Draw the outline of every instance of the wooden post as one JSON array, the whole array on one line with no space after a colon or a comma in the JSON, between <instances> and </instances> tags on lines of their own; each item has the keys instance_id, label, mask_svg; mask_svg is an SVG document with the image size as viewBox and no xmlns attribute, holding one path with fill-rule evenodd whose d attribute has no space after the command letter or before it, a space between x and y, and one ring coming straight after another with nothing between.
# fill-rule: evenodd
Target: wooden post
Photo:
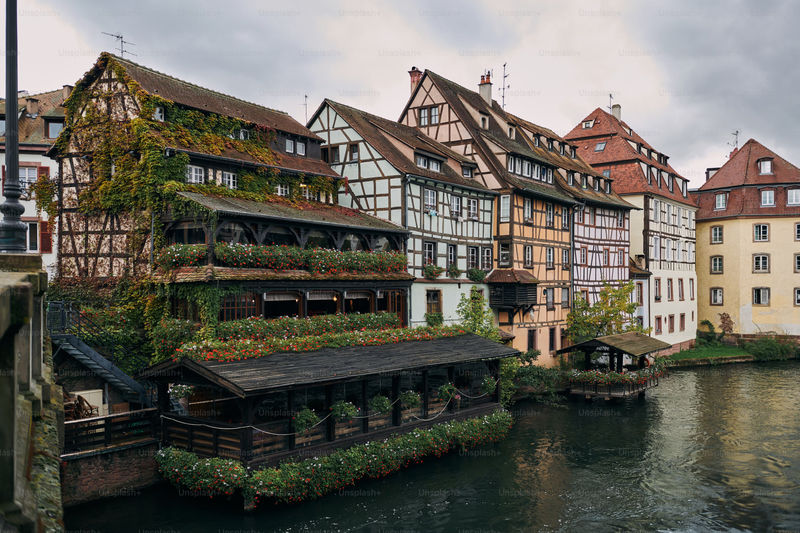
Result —
<instances>
[{"instance_id":1,"label":"wooden post","mask_svg":"<svg viewBox=\"0 0 800 533\"><path fill-rule=\"evenodd\" d=\"M450 384L454 384L454 375L455 373L454 366L449 366L447 369L447 379ZM455 406L457 402L456 398L452 398L449 403L447 411L451 413L455 411Z\"/></svg>"},{"instance_id":2,"label":"wooden post","mask_svg":"<svg viewBox=\"0 0 800 533\"><path fill-rule=\"evenodd\" d=\"M422 371L422 385L423 389L422 402L422 417L427 419L429 412L429 388L428 369Z\"/></svg>"},{"instance_id":3,"label":"wooden post","mask_svg":"<svg viewBox=\"0 0 800 533\"><path fill-rule=\"evenodd\" d=\"M169 400L168 383L163 380L159 380L157 384L157 402L159 413L161 414L169 412Z\"/></svg>"},{"instance_id":4,"label":"wooden post","mask_svg":"<svg viewBox=\"0 0 800 533\"><path fill-rule=\"evenodd\" d=\"M287 438L288 438L288 449L294 449L296 445L295 426L293 416L294 418L294 412L293 410L295 391L290 389L287 393L287 401L288 407L287 411L288 415L287 433L290 433Z\"/></svg>"},{"instance_id":5,"label":"wooden post","mask_svg":"<svg viewBox=\"0 0 800 533\"><path fill-rule=\"evenodd\" d=\"M332 397L333 391L331 385L326 385L324 389L325 399L325 411L326 415L331 415ZM333 416L329 416L326 421L326 440L330 441L334 440L335 434L335 421Z\"/></svg>"},{"instance_id":6,"label":"wooden post","mask_svg":"<svg viewBox=\"0 0 800 533\"><path fill-rule=\"evenodd\" d=\"M106 447L111 446L112 442L112 423L111 425L112 418L107 416L104 420L104 443Z\"/></svg>"},{"instance_id":7,"label":"wooden post","mask_svg":"<svg viewBox=\"0 0 800 533\"><path fill-rule=\"evenodd\" d=\"M398 401L400 390L400 376L392 376L392 390L391 397L393 403L394 401L392 416L392 424L396 426L400 425L401 419L401 407Z\"/></svg>"},{"instance_id":8,"label":"wooden post","mask_svg":"<svg viewBox=\"0 0 800 533\"><path fill-rule=\"evenodd\" d=\"M500 379L500 370L501 360L495 360L490 362L491 366L491 373L492 377L497 383L495 390L493 394L493 399L495 403L501 403L502 385Z\"/></svg>"},{"instance_id":9,"label":"wooden post","mask_svg":"<svg viewBox=\"0 0 800 533\"><path fill-rule=\"evenodd\" d=\"M361 395L363 411L362 426L362 433L368 433L369 429L368 423L369 421L369 411L367 393L368 395L367 384L367 380L363 379L361 382Z\"/></svg>"},{"instance_id":10,"label":"wooden post","mask_svg":"<svg viewBox=\"0 0 800 533\"><path fill-rule=\"evenodd\" d=\"M253 430L250 426L252 425L254 413L253 408L253 400L250 398L246 398L240 401L240 405L242 413L242 425L246 427L241 430L240 439L240 458L246 463L252 459L253 441Z\"/></svg>"}]
</instances>

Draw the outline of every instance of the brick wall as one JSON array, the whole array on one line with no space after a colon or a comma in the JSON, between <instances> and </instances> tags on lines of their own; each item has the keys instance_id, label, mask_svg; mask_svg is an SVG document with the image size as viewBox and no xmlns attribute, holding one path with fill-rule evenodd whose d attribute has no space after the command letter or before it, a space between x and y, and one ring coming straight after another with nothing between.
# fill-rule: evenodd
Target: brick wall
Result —
<instances>
[{"instance_id":1,"label":"brick wall","mask_svg":"<svg viewBox=\"0 0 800 533\"><path fill-rule=\"evenodd\" d=\"M668 348L659 351L654 354L660 357L665 357L681 351L693 348L695 345L695 340L691 339L680 343L677 343Z\"/></svg>"},{"instance_id":2,"label":"brick wall","mask_svg":"<svg viewBox=\"0 0 800 533\"><path fill-rule=\"evenodd\" d=\"M125 496L138 496L142 488L161 482L154 457L159 445L153 443L142 446L120 449L105 453L83 454L79 457L62 458L61 478L63 503L65 507L103 498Z\"/></svg>"}]
</instances>

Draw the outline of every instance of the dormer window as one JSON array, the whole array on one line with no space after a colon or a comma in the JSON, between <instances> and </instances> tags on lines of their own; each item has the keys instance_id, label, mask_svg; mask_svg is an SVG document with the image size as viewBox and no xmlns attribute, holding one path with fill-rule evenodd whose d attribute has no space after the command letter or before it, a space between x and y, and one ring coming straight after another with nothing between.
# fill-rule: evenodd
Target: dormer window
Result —
<instances>
[{"instance_id":1,"label":"dormer window","mask_svg":"<svg viewBox=\"0 0 800 533\"><path fill-rule=\"evenodd\" d=\"M577 158L577 154L576 149L573 145L570 150L571 150L571 152L570 154L573 159Z\"/></svg>"},{"instance_id":2,"label":"dormer window","mask_svg":"<svg viewBox=\"0 0 800 533\"><path fill-rule=\"evenodd\" d=\"M222 174L222 181L224 186L229 189L234 190L238 188L238 179L237 174L233 172L223 171Z\"/></svg>"},{"instance_id":3,"label":"dormer window","mask_svg":"<svg viewBox=\"0 0 800 533\"><path fill-rule=\"evenodd\" d=\"M427 157L423 155L417 154L416 157L416 163L418 167L428 169L435 172L441 172L441 162L435 159Z\"/></svg>"},{"instance_id":4,"label":"dormer window","mask_svg":"<svg viewBox=\"0 0 800 533\"><path fill-rule=\"evenodd\" d=\"M234 138L235 138L239 140L249 140L250 136L250 131L244 128L240 128L240 129L234 131Z\"/></svg>"},{"instance_id":5,"label":"dormer window","mask_svg":"<svg viewBox=\"0 0 800 533\"><path fill-rule=\"evenodd\" d=\"M583 129L588 129L593 127L593 120L583 121Z\"/></svg>"},{"instance_id":6,"label":"dormer window","mask_svg":"<svg viewBox=\"0 0 800 533\"><path fill-rule=\"evenodd\" d=\"M772 167L772 159L760 159L758 163L759 174L773 174Z\"/></svg>"},{"instance_id":7,"label":"dormer window","mask_svg":"<svg viewBox=\"0 0 800 533\"><path fill-rule=\"evenodd\" d=\"M297 155L304 156L306 155L306 146L305 142L297 141L296 144L296 151Z\"/></svg>"},{"instance_id":8,"label":"dormer window","mask_svg":"<svg viewBox=\"0 0 800 533\"><path fill-rule=\"evenodd\" d=\"M514 139L514 129L512 125L509 125L508 128L508 134L509 138Z\"/></svg>"},{"instance_id":9,"label":"dormer window","mask_svg":"<svg viewBox=\"0 0 800 533\"><path fill-rule=\"evenodd\" d=\"M548 139L547 146L548 146L548 150L553 151L554 148L553 141L552 139Z\"/></svg>"},{"instance_id":10,"label":"dormer window","mask_svg":"<svg viewBox=\"0 0 800 533\"><path fill-rule=\"evenodd\" d=\"M187 165L186 170L186 182L192 184L200 184L204 183L205 169L202 167L194 165Z\"/></svg>"},{"instance_id":11,"label":"dormer window","mask_svg":"<svg viewBox=\"0 0 800 533\"><path fill-rule=\"evenodd\" d=\"M771 207L775 205L775 190L761 190L761 207Z\"/></svg>"},{"instance_id":12,"label":"dormer window","mask_svg":"<svg viewBox=\"0 0 800 533\"><path fill-rule=\"evenodd\" d=\"M593 182L594 190L599 192L602 179L598 177L595 176L593 179Z\"/></svg>"},{"instance_id":13,"label":"dormer window","mask_svg":"<svg viewBox=\"0 0 800 533\"><path fill-rule=\"evenodd\" d=\"M538 135L535 135L534 138L534 146L536 147L540 147L540 139Z\"/></svg>"},{"instance_id":14,"label":"dormer window","mask_svg":"<svg viewBox=\"0 0 800 533\"><path fill-rule=\"evenodd\" d=\"M575 185L574 184L574 172L570 172L572 171L568 172L568 184L571 186Z\"/></svg>"},{"instance_id":15,"label":"dormer window","mask_svg":"<svg viewBox=\"0 0 800 533\"><path fill-rule=\"evenodd\" d=\"M531 177L532 171L531 173L532 166L531 162L526 160L524 160L522 166L522 175L526 177Z\"/></svg>"},{"instance_id":16,"label":"dormer window","mask_svg":"<svg viewBox=\"0 0 800 533\"><path fill-rule=\"evenodd\" d=\"M602 175L606 177L610 177L610 169L605 169L607 170L603 170Z\"/></svg>"},{"instance_id":17,"label":"dormer window","mask_svg":"<svg viewBox=\"0 0 800 533\"><path fill-rule=\"evenodd\" d=\"M47 138L53 139L57 138L63 129L64 125L64 122L59 120L47 120L46 123L46 128Z\"/></svg>"},{"instance_id":18,"label":"dormer window","mask_svg":"<svg viewBox=\"0 0 800 533\"><path fill-rule=\"evenodd\" d=\"M487 129L488 127L488 117L484 116L481 116L480 121L482 130L483 129Z\"/></svg>"},{"instance_id":19,"label":"dormer window","mask_svg":"<svg viewBox=\"0 0 800 533\"><path fill-rule=\"evenodd\" d=\"M605 192L608 194L612 193L611 192L611 182L612 181L608 180L605 183Z\"/></svg>"},{"instance_id":20,"label":"dormer window","mask_svg":"<svg viewBox=\"0 0 800 533\"><path fill-rule=\"evenodd\" d=\"M727 205L727 193L719 193L715 195L715 210L722 210L726 209Z\"/></svg>"},{"instance_id":21,"label":"dormer window","mask_svg":"<svg viewBox=\"0 0 800 533\"><path fill-rule=\"evenodd\" d=\"M603 151L606 145L606 142L598 142L595 147L594 151L596 152L600 152Z\"/></svg>"},{"instance_id":22,"label":"dormer window","mask_svg":"<svg viewBox=\"0 0 800 533\"><path fill-rule=\"evenodd\" d=\"M165 112L164 107L159 106L157 107L156 107L153 113L153 119L160 122L164 122L165 120Z\"/></svg>"},{"instance_id":23,"label":"dormer window","mask_svg":"<svg viewBox=\"0 0 800 533\"><path fill-rule=\"evenodd\" d=\"M290 139L286 139L285 148L286 153L294 153L295 148L294 145L295 145L294 140Z\"/></svg>"},{"instance_id":24,"label":"dormer window","mask_svg":"<svg viewBox=\"0 0 800 533\"><path fill-rule=\"evenodd\" d=\"M466 178L472 178L473 176L473 171L472 167L464 166L462 166L462 176Z\"/></svg>"},{"instance_id":25,"label":"dormer window","mask_svg":"<svg viewBox=\"0 0 800 533\"><path fill-rule=\"evenodd\" d=\"M641 154L643 151L643 146L640 142L638 145L637 143L637 152Z\"/></svg>"},{"instance_id":26,"label":"dormer window","mask_svg":"<svg viewBox=\"0 0 800 533\"><path fill-rule=\"evenodd\" d=\"M582 175L581 180L581 187L585 189L588 185L588 178L586 175Z\"/></svg>"},{"instance_id":27,"label":"dormer window","mask_svg":"<svg viewBox=\"0 0 800 533\"><path fill-rule=\"evenodd\" d=\"M559 150L561 155L565 155L565 147L564 143L561 143L559 147Z\"/></svg>"}]
</instances>

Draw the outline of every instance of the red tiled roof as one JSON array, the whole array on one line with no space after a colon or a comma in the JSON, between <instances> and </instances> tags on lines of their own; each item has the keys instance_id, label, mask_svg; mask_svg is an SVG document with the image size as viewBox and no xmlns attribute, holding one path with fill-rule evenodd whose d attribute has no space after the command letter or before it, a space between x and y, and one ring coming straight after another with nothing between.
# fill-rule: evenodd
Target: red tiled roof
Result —
<instances>
[{"instance_id":1,"label":"red tiled roof","mask_svg":"<svg viewBox=\"0 0 800 533\"><path fill-rule=\"evenodd\" d=\"M486 279L486 283L509 283L532 284L536 284L540 281L530 273L524 270L514 269L495 269Z\"/></svg>"},{"instance_id":2,"label":"red tiled roof","mask_svg":"<svg viewBox=\"0 0 800 533\"><path fill-rule=\"evenodd\" d=\"M20 145L30 144L50 146L54 143L55 139L45 138L45 118L53 118L63 120L65 116L63 89L18 97L18 109L22 112L18 122L19 134L19 141ZM27 98L35 98L38 102L39 111L36 117L27 116ZM5 100L0 98L0 113L5 114ZM1 135L0 139L5 143L5 136Z\"/></svg>"},{"instance_id":3,"label":"red tiled roof","mask_svg":"<svg viewBox=\"0 0 800 533\"><path fill-rule=\"evenodd\" d=\"M800 169L794 165L753 139L749 139L714 175L699 188L700 191L745 185L761 185L783 183L800 184ZM772 159L772 174L759 174L758 161L763 159Z\"/></svg>"},{"instance_id":4,"label":"red tiled roof","mask_svg":"<svg viewBox=\"0 0 800 533\"><path fill-rule=\"evenodd\" d=\"M688 193L684 198L679 184L681 180L687 181L674 170L668 162L664 165L656 159L651 159L646 153L641 153L629 143L642 144L644 152L651 149L656 154L660 154L624 122L597 107L564 137L577 146L578 152L589 164L599 170L610 170L610 176L613 181L614 190L621 195L648 193L661 196L688 205L695 205ZM649 184L640 162L677 177L677 181L670 192L665 182L653 178ZM594 151L599 142L607 143L602 151ZM589 120L593 121L593 127L584 129L582 124Z\"/></svg>"}]
</instances>

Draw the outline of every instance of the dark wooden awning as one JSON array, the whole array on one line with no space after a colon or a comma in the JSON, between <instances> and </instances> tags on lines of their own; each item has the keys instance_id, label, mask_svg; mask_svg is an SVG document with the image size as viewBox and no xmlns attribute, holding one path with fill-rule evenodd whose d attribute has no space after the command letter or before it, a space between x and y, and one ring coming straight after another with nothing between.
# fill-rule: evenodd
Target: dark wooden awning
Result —
<instances>
[{"instance_id":1,"label":"dark wooden awning","mask_svg":"<svg viewBox=\"0 0 800 533\"><path fill-rule=\"evenodd\" d=\"M614 351L635 357L643 356L656 351L670 347L671 345L667 343L643 334L635 332L630 332L619 334L599 337L557 350L557 354L567 353L575 351L591 351L603 347L607 347Z\"/></svg>"},{"instance_id":2,"label":"dark wooden awning","mask_svg":"<svg viewBox=\"0 0 800 533\"><path fill-rule=\"evenodd\" d=\"M519 355L518 350L473 334L422 341L411 341L375 346L355 346L336 348L325 348L311 352L280 352L265 357L232 362L200 361L184 358L178 361L167 361L144 370L140 377L158 380L178 381L184 370L219 386L241 397L255 396L268 392L313 385L327 384L382 374L392 374L404 371L446 366L453 364L495 360Z\"/></svg>"}]
</instances>

